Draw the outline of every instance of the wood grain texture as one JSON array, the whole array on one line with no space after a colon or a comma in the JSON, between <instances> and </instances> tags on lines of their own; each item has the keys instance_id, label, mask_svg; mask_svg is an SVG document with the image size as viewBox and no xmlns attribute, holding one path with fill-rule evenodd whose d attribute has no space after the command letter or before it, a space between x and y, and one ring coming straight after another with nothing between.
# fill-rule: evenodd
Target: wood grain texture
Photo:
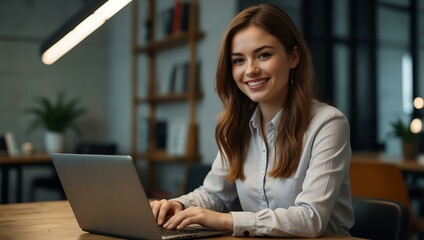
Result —
<instances>
[{"instance_id":1,"label":"wood grain texture","mask_svg":"<svg viewBox=\"0 0 424 240\"><path fill-rule=\"evenodd\" d=\"M16 204L0 205L0 239L15 240L25 240L29 239L46 240L109 240L118 238L111 237L87 233L81 230L77 223L70 206L67 201L57 201L53 202L26 203ZM237 238L230 236L209 238L223 240L236 239L238 240L247 239L251 240L255 238ZM319 239L359 239L351 237L325 237ZM262 240L268 239L266 238L259 238ZM292 238L298 240L302 238ZM275 238L267 238L270 239L277 239Z\"/></svg>"}]
</instances>

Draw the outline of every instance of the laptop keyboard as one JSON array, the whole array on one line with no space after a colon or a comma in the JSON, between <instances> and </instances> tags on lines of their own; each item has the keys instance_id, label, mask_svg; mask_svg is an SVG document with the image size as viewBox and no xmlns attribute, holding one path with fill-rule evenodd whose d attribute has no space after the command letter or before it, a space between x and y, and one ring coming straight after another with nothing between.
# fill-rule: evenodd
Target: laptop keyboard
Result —
<instances>
[{"instance_id":1,"label":"laptop keyboard","mask_svg":"<svg viewBox=\"0 0 424 240\"><path fill-rule=\"evenodd\" d=\"M161 232L162 236L171 236L179 234L193 234L198 233L202 230L196 229L168 229L161 227Z\"/></svg>"}]
</instances>

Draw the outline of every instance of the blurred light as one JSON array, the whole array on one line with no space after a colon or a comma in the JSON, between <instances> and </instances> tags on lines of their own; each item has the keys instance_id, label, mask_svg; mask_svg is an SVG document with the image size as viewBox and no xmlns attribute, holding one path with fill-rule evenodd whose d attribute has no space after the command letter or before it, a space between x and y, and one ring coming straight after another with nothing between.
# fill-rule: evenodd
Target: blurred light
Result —
<instances>
[{"instance_id":1,"label":"blurred light","mask_svg":"<svg viewBox=\"0 0 424 240\"><path fill-rule=\"evenodd\" d=\"M422 121L420 119L416 118L412 120L410 125L410 129L412 133L420 133L422 130Z\"/></svg>"},{"instance_id":2,"label":"blurred light","mask_svg":"<svg viewBox=\"0 0 424 240\"><path fill-rule=\"evenodd\" d=\"M46 46L42 45L42 62L48 65L52 64L83 40L103 24L107 20L130 2L132 0L109 0L107 1L100 1L101 5L93 5L95 9L89 9L88 14L86 13L76 16L81 19L71 19L72 23L67 23L63 26L70 28L63 31L63 29L59 29L60 31L53 36L54 40L48 39ZM78 23L72 27L70 27L74 23ZM62 36L57 36L58 33Z\"/></svg>"},{"instance_id":3,"label":"blurred light","mask_svg":"<svg viewBox=\"0 0 424 240\"><path fill-rule=\"evenodd\" d=\"M413 110L413 106L412 101L413 97L412 72L412 60L410 54L407 53L402 56L402 92L403 110L405 114L411 114Z\"/></svg>"},{"instance_id":4,"label":"blurred light","mask_svg":"<svg viewBox=\"0 0 424 240\"><path fill-rule=\"evenodd\" d=\"M422 109L424 106L424 99L420 97L417 97L415 98L413 103L415 108L418 109Z\"/></svg>"}]
</instances>

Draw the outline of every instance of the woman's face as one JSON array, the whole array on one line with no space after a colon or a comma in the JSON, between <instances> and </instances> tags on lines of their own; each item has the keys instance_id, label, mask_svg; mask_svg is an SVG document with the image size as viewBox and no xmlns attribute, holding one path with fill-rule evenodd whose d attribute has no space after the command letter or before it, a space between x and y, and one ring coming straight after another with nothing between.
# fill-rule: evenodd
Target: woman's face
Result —
<instances>
[{"instance_id":1,"label":"woman's face","mask_svg":"<svg viewBox=\"0 0 424 240\"><path fill-rule=\"evenodd\" d=\"M277 38L255 25L251 25L235 34L232 40L231 49L232 74L235 81L241 91L249 97L252 101L257 102L261 105L267 105L281 107L286 97L288 88L290 70L297 66L299 59L298 47L295 47L290 55L287 54L284 47Z\"/></svg>"}]
</instances>

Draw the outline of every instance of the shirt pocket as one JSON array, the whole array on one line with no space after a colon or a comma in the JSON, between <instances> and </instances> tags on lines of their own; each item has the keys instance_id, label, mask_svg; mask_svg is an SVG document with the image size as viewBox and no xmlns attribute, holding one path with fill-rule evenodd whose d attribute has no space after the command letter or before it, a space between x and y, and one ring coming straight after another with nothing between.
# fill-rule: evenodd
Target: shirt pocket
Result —
<instances>
[{"instance_id":1,"label":"shirt pocket","mask_svg":"<svg viewBox=\"0 0 424 240\"><path fill-rule=\"evenodd\" d=\"M306 172L296 172L292 177L279 179L279 178L273 179L271 186L274 201L271 201L276 205L272 208L287 208L293 206L296 198L302 190L302 186L305 178Z\"/></svg>"}]
</instances>

